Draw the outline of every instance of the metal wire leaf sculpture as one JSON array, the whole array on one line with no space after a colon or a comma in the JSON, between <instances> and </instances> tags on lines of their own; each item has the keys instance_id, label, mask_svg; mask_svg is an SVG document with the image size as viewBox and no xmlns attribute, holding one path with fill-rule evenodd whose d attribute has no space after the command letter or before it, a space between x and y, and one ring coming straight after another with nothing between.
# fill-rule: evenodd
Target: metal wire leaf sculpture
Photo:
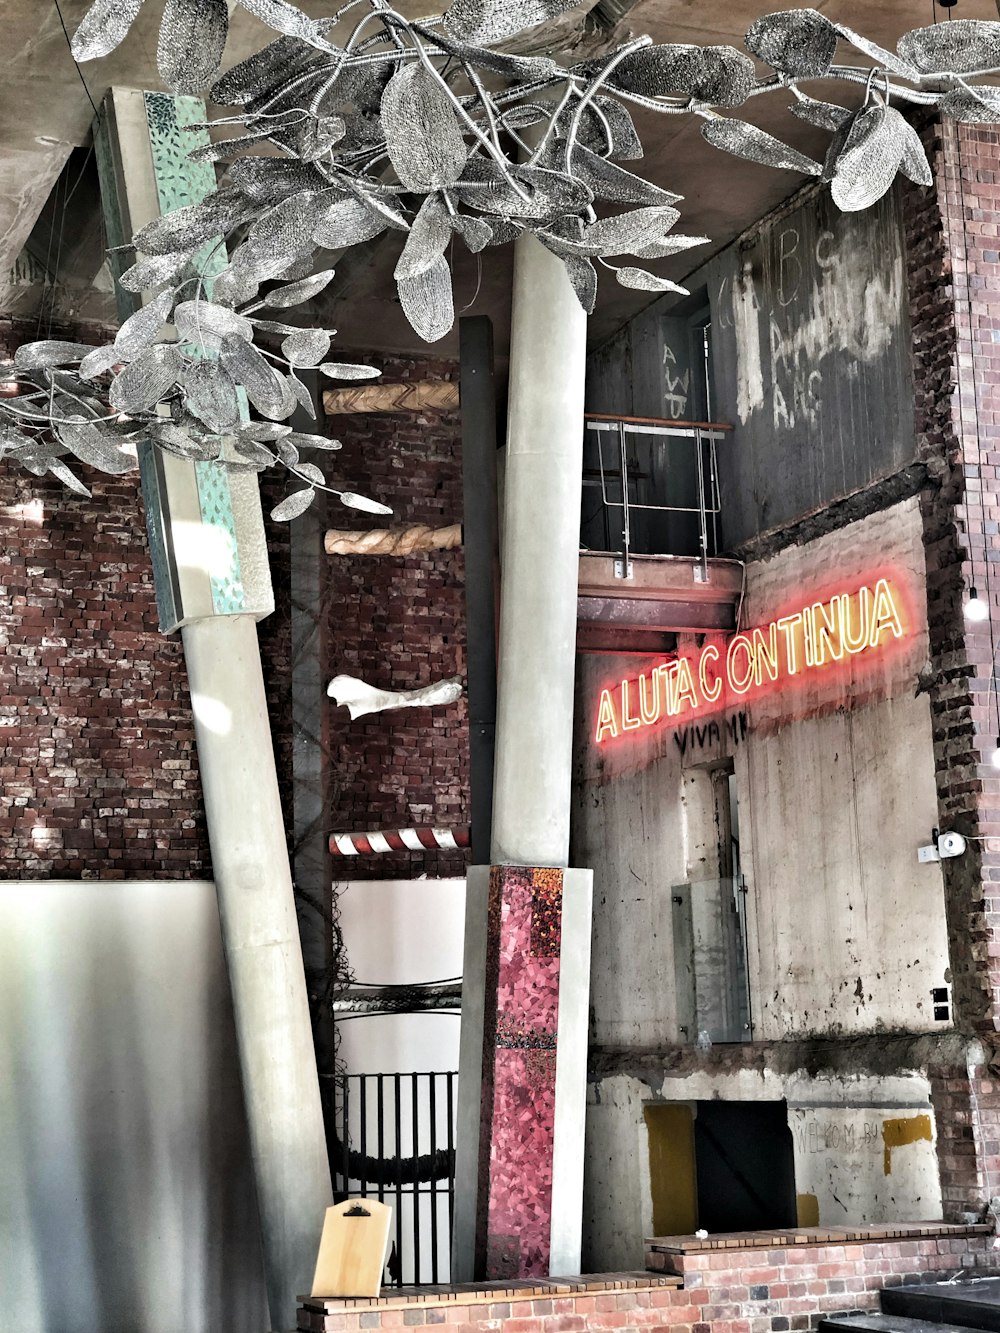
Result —
<instances>
[{"instance_id":1,"label":"metal wire leaf sculpture","mask_svg":"<svg viewBox=\"0 0 1000 1333\"><path fill-rule=\"evenodd\" d=\"M337 443L286 425L298 406L313 407L297 370L309 366L336 380L362 380L380 373L373 367L331 360L332 331L270 317L320 297L335 275L328 254L400 233L395 276L401 307L417 333L429 342L445 337L455 320L449 257L456 240L478 255L532 232L561 261L582 307L593 310L601 264L625 287L652 294L684 288L639 266L607 262L620 254L651 262L709 242L707 237L675 234L680 197L620 165L643 157L631 110L699 117L707 143L756 164L829 180L835 202L847 211L868 207L889 189L898 172L923 185L932 180L923 147L898 105L933 107L952 119L1000 124L1000 90L974 79L1000 68L1000 22L957 20L909 32L891 52L812 8L791 9L757 18L745 36L746 54L728 46L656 45L641 37L568 69L547 56L511 54L496 45L567 10L571 0L455 0L441 17L410 21L386 0L348 0L326 18L314 20L288 0L237 0L278 36L220 76L230 17L228 0L163 0L157 58L163 82L178 93L208 92L233 134L191 152L195 160L230 163L220 189L143 227L132 239L136 257L120 282L148 303L123 324L112 344L97 348L50 340L21 347L15 360L16 396L0 398L0 455L86 495L73 463L117 474L135 468L140 444L241 470L281 466L303 484L274 509L274 519L292 519L324 488L350 508L389 513L378 501L330 486L301 450L334 451ZM783 90L796 116L832 135L823 166L746 120L722 114ZM124 40L147 0L93 0L72 41L78 61L105 56ZM862 86L860 106L815 100L799 84L815 78ZM872 62L872 71L835 61L842 43Z\"/></svg>"}]
</instances>

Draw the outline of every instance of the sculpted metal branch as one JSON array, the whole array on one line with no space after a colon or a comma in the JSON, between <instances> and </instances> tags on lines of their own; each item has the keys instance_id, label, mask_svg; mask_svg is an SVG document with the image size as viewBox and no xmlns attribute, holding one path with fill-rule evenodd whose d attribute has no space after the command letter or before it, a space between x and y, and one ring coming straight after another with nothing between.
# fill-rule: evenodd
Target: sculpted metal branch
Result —
<instances>
[{"instance_id":1,"label":"sculpted metal branch","mask_svg":"<svg viewBox=\"0 0 1000 1333\"><path fill-rule=\"evenodd\" d=\"M312 408L298 371L306 366L345 381L376 376L377 369L329 360L333 331L285 323L283 312L322 293L333 271L314 272L317 250L345 250L393 230L405 238L394 274L400 303L415 331L429 343L444 337L455 320L447 250L455 239L477 254L531 232L563 262L582 306L593 310L599 262L624 286L654 293L685 290L634 261L654 261L706 243L709 238L676 234L678 196L622 166L643 156L629 107L700 118L707 143L760 165L822 178L842 210L864 209L886 193L898 173L927 186L932 176L920 141L895 104L925 105L961 122L1000 123L1000 89L972 80L1000 69L1000 23L959 19L909 32L891 52L811 8L761 16L745 35L746 54L728 46L654 45L646 37L567 69L546 57L505 54L496 44L568 8L569 0L456 0L442 17L411 22L382 0L351 0L325 20L312 20L287 0L240 0L242 6L281 35L218 78L230 20L226 0L165 0L157 62L164 82L176 92L208 92L240 132L192 152L200 161L232 160L224 184L202 201L154 220L132 238L137 258L121 285L152 297L105 348L50 341L22 346L15 361L20 395L0 400L0 453L40 476L50 471L77 492L89 493L69 464L75 461L115 474L136 467L136 446L147 439L162 451L248 470L281 465L302 484L271 515L286 520L305 510L319 489L333 490L347 506L387 514L386 506L336 486L302 452L339 447L322 436L292 432L284 423L300 405ZM830 146L822 165L730 112L756 97L778 92L792 97L791 113L831 133ZM81 62L105 55L124 40L144 0L94 0L75 35L73 52ZM818 78L864 85L856 110L814 99L800 85ZM328 35L360 3L367 7L342 46ZM841 45L855 48L874 68L834 63ZM207 258L227 248L223 272L206 276ZM242 420L241 390L258 419Z\"/></svg>"}]
</instances>

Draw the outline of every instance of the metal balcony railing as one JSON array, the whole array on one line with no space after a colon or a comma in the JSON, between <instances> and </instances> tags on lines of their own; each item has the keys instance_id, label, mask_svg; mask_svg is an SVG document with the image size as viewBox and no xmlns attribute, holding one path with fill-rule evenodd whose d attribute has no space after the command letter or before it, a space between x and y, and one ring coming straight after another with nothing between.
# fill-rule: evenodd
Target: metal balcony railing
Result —
<instances>
[{"instance_id":1,"label":"metal balcony railing","mask_svg":"<svg viewBox=\"0 0 1000 1333\"><path fill-rule=\"evenodd\" d=\"M586 414L585 429L594 435L597 447L597 478L606 515L621 510L620 548L621 560L616 562L615 573L625 580L631 576L631 556L633 552L633 531L632 516L635 511L696 516L698 549L703 581L707 580L708 560L717 550L717 520L721 510L717 450L717 444L733 429L728 424ZM635 499L635 482L651 482L649 475L640 475L636 465L630 459L630 445L640 437L650 444L663 472L668 471L667 451L678 442L690 453L683 471L691 494L678 494L674 503L656 503ZM665 551L660 554L682 554L675 551Z\"/></svg>"}]
</instances>

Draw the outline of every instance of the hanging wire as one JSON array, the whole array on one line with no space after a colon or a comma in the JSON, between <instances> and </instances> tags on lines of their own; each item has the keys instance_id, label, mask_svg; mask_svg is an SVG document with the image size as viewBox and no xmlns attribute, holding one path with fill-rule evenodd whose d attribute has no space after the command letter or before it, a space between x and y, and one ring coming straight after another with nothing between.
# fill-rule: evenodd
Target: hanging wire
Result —
<instances>
[{"instance_id":1,"label":"hanging wire","mask_svg":"<svg viewBox=\"0 0 1000 1333\"><path fill-rule=\"evenodd\" d=\"M96 117L98 113L98 108L94 100L78 63L73 55L71 40L60 5L59 0L52 0L57 13L75 69Z\"/></svg>"}]
</instances>

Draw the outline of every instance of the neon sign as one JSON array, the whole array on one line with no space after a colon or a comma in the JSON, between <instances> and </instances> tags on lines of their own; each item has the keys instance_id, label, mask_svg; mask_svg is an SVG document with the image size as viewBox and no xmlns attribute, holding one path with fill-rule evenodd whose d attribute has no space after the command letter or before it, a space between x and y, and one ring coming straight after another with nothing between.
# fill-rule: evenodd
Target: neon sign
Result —
<instances>
[{"instance_id":1,"label":"neon sign","mask_svg":"<svg viewBox=\"0 0 1000 1333\"><path fill-rule=\"evenodd\" d=\"M733 635L726 644L709 642L693 657L680 655L664 660L637 678L622 679L617 686L604 688L599 700L595 739L598 743L694 711L708 712L722 700L774 688L830 665L879 650L904 637L899 594L884 577L851 593L840 593L754 629Z\"/></svg>"}]
</instances>

